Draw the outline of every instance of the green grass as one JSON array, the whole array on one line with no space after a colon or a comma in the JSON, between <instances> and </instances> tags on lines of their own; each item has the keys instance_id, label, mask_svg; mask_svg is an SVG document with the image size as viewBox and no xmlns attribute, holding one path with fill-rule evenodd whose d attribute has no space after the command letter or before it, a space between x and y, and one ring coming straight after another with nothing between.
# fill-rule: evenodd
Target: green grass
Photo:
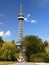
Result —
<instances>
[{"instance_id":1,"label":"green grass","mask_svg":"<svg viewBox=\"0 0 49 65\"><path fill-rule=\"evenodd\" d=\"M9 62L3 61L5 62L0 61L0 65L4 65L13 64L17 62Z\"/></svg>"}]
</instances>

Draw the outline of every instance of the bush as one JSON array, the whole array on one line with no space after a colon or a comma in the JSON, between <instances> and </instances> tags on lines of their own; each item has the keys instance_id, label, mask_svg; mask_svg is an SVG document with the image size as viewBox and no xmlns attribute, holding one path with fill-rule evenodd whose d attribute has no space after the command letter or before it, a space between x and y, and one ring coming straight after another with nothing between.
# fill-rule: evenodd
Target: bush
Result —
<instances>
[{"instance_id":1,"label":"bush","mask_svg":"<svg viewBox=\"0 0 49 65\"><path fill-rule=\"evenodd\" d=\"M30 61L33 62L44 62L44 58L46 57L46 54L42 52L43 53L33 54L30 56Z\"/></svg>"},{"instance_id":2,"label":"bush","mask_svg":"<svg viewBox=\"0 0 49 65\"><path fill-rule=\"evenodd\" d=\"M46 63L49 63L49 56L46 56L44 60Z\"/></svg>"},{"instance_id":3,"label":"bush","mask_svg":"<svg viewBox=\"0 0 49 65\"><path fill-rule=\"evenodd\" d=\"M44 59L42 58L36 57L38 58L34 58L32 62L44 62Z\"/></svg>"}]
</instances>

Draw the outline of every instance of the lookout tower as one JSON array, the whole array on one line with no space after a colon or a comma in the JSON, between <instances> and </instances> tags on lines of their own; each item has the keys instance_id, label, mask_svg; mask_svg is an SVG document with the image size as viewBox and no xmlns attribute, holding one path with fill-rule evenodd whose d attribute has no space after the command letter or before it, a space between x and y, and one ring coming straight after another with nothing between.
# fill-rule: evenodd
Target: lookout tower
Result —
<instances>
[{"instance_id":1,"label":"lookout tower","mask_svg":"<svg viewBox=\"0 0 49 65\"><path fill-rule=\"evenodd\" d=\"M19 33L18 31L19 35L18 33L19 37L19 44L20 42L23 38L23 26L24 16L22 10L22 3L20 6L20 12L18 16L19 26Z\"/></svg>"}]
</instances>

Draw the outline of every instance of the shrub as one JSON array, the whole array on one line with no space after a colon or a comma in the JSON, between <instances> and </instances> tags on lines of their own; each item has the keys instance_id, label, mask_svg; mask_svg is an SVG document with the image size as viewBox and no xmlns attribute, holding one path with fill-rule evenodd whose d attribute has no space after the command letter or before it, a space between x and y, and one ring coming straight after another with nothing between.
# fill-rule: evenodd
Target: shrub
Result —
<instances>
[{"instance_id":1,"label":"shrub","mask_svg":"<svg viewBox=\"0 0 49 65\"><path fill-rule=\"evenodd\" d=\"M33 62L44 62L44 58L46 57L46 54L42 52L43 53L33 54L30 56L30 61Z\"/></svg>"},{"instance_id":2,"label":"shrub","mask_svg":"<svg viewBox=\"0 0 49 65\"><path fill-rule=\"evenodd\" d=\"M36 57L38 58L34 58L33 61L34 62L44 62L44 59L42 58Z\"/></svg>"},{"instance_id":3,"label":"shrub","mask_svg":"<svg viewBox=\"0 0 49 65\"><path fill-rule=\"evenodd\" d=\"M49 56L46 56L44 59L45 62L49 63Z\"/></svg>"}]
</instances>

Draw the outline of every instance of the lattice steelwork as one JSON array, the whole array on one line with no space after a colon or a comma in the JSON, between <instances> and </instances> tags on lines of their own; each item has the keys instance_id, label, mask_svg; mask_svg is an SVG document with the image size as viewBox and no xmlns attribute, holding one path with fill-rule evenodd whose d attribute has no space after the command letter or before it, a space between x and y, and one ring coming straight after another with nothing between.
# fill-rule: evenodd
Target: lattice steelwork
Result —
<instances>
[{"instance_id":1,"label":"lattice steelwork","mask_svg":"<svg viewBox=\"0 0 49 65\"><path fill-rule=\"evenodd\" d=\"M22 12L22 5L20 5L20 12L18 16L19 24L19 43L23 38L23 24L24 16Z\"/></svg>"}]
</instances>

